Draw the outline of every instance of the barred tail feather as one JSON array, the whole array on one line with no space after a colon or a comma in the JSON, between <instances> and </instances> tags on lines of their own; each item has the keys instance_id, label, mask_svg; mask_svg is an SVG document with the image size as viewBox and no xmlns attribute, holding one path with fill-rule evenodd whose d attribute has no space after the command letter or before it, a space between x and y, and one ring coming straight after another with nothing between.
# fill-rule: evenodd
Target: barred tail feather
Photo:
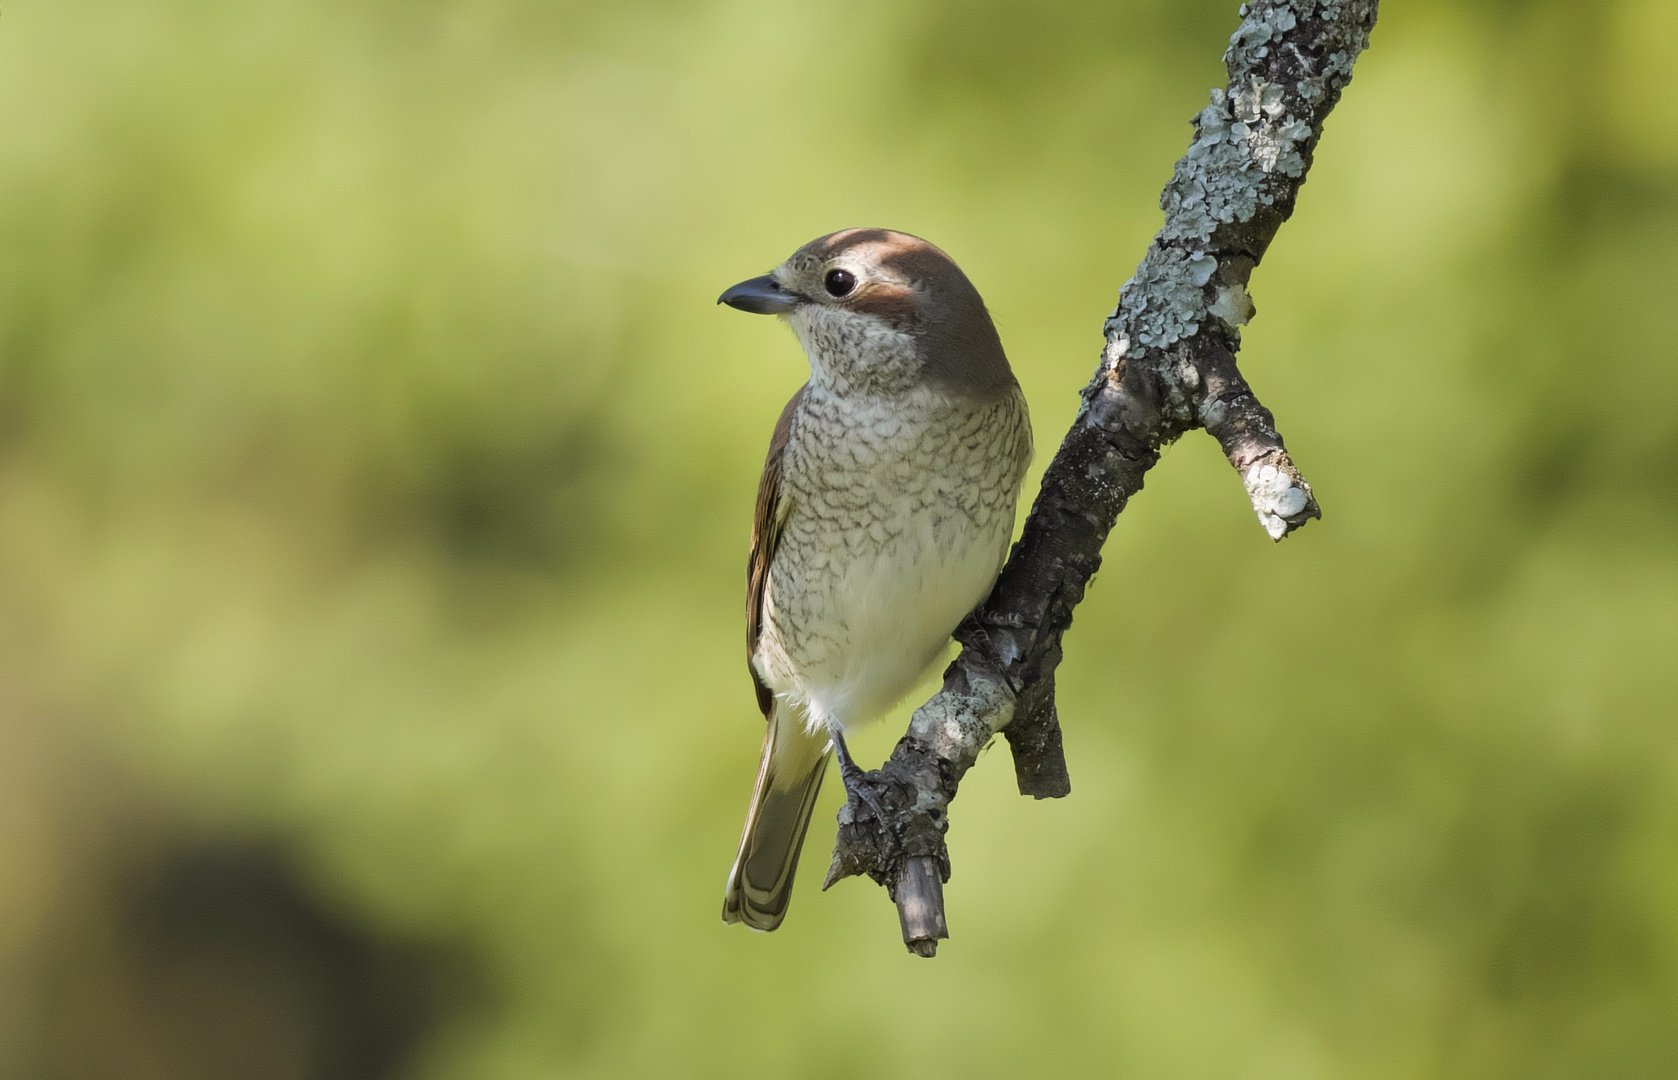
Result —
<instances>
[{"instance_id":1,"label":"barred tail feather","mask_svg":"<svg viewBox=\"0 0 1678 1080\"><path fill-rule=\"evenodd\" d=\"M737 857L728 877L723 914L725 923L742 922L753 929L771 931L783 922L790 898L799 856L831 753L824 738L812 735L784 703L777 701L766 729L759 770Z\"/></svg>"}]
</instances>

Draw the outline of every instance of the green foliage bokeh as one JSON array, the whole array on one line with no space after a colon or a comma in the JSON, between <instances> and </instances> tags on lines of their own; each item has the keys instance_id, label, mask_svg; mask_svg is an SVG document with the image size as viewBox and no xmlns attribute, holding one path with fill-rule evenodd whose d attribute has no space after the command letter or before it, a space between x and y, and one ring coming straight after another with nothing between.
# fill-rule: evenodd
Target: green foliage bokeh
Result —
<instances>
[{"instance_id":1,"label":"green foliage bokeh","mask_svg":"<svg viewBox=\"0 0 1678 1080\"><path fill-rule=\"evenodd\" d=\"M0 643L0 804L74 822L109 776L197 829L284 837L324 898L376 926L461 944L497 989L433 1041L416 1066L424 1077L922 1076L1222 1078L1667 1077L1678 1058L1678 623L1678 126L1670 106L1678 11L1672 0L1393 0L1327 132L1297 210L1256 274L1242 363L1325 506L1325 520L1273 547L1212 441L1195 434L1170 450L1115 529L1058 679L1075 793L1059 803L1020 800L1003 750L981 760L952 811L951 941L931 964L905 955L884 894L856 880L819 893L838 785L828 785L788 925L771 936L723 927L717 915L761 736L742 656L743 563L752 496L768 430L805 368L784 329L713 305L716 294L824 231L877 224L923 234L953 253L985 295L1034 409L1041 467L1098 358L1101 322L1160 221L1156 201L1235 26L1234 0L1131 0L1127 3L395 0L8 3L0 23ZM17 815L0 830L0 958L27 950L64 836ZM878 761L900 732L910 704L856 748Z\"/></svg>"}]
</instances>

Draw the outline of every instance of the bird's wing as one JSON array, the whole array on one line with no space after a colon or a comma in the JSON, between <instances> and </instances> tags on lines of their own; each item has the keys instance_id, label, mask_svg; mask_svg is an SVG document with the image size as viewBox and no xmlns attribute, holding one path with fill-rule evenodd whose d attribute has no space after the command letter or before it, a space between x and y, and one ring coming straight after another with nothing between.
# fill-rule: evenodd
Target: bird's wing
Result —
<instances>
[{"instance_id":1,"label":"bird's wing","mask_svg":"<svg viewBox=\"0 0 1678 1080\"><path fill-rule=\"evenodd\" d=\"M763 627L763 609L768 587L770 568L778 546L785 518L781 497L782 457L789 438L794 415L807 387L801 387L786 404L774 429L757 497L748 567L747 626L748 668L752 676L760 708L766 719L771 715L774 694L760 679L751 661L756 652Z\"/></svg>"}]
</instances>

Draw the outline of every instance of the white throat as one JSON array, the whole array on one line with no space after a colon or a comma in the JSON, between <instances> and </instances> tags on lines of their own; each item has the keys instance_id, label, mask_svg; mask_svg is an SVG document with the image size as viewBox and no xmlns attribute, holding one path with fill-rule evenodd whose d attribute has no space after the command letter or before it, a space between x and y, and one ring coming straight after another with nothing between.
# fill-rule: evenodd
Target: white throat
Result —
<instances>
[{"instance_id":1,"label":"white throat","mask_svg":"<svg viewBox=\"0 0 1678 1080\"><path fill-rule=\"evenodd\" d=\"M816 304L806 304L787 317L809 359L813 382L839 396L897 395L914 389L923 384L915 337L894 328L878 317Z\"/></svg>"}]
</instances>

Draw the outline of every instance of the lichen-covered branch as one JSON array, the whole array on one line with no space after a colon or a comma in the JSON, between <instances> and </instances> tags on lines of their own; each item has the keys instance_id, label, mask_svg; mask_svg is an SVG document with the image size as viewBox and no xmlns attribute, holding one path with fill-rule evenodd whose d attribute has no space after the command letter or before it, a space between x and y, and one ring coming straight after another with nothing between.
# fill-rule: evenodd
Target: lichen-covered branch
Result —
<instances>
[{"instance_id":1,"label":"lichen-covered branch","mask_svg":"<svg viewBox=\"0 0 1678 1080\"><path fill-rule=\"evenodd\" d=\"M945 932L941 884L948 880L947 807L980 751L1000 731L1010 739L1021 793L1054 798L1070 792L1052 689L1062 641L1113 524L1167 444L1198 426L1216 438L1240 476L1262 527L1276 541L1320 515L1315 496L1288 456L1271 414L1258 400L1236 365L1241 327L1255 314L1246 285L1280 225L1290 216L1329 112L1337 102L1375 23L1378 0L1256 0L1245 5L1225 57L1230 82L1194 120L1195 136L1161 197L1166 220L1105 324L1106 345L1077 417L1048 468L1022 534L990 598L956 634L964 650L946 672L943 690L915 712L908 731L882 768L866 776L887 820L853 800L844 808L828 883L863 873L886 886L899 908L906 945L918 955L931 956Z\"/></svg>"}]
</instances>

